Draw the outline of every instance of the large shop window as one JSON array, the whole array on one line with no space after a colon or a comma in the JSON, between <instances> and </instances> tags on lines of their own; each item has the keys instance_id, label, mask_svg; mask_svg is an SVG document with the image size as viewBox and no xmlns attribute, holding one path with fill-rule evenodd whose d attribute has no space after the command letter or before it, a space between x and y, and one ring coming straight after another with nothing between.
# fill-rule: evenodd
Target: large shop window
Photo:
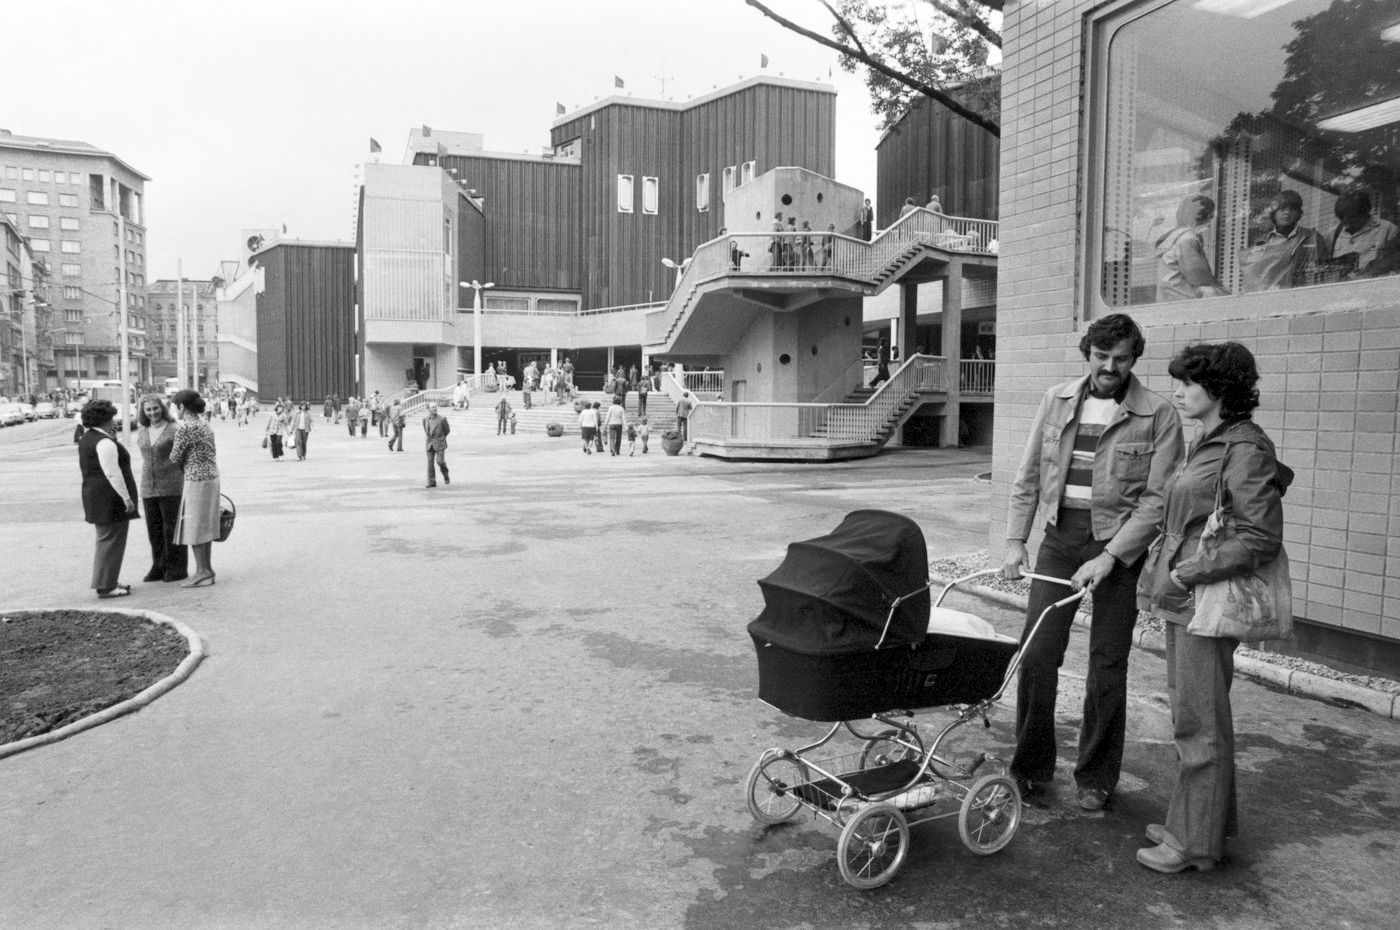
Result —
<instances>
[{"instance_id":1,"label":"large shop window","mask_svg":"<svg viewBox=\"0 0 1400 930\"><path fill-rule=\"evenodd\" d=\"M1323 285L1400 274L1400 6L1393 0L1159 0L1126 7L1096 25L1095 73L1102 83L1095 97L1101 176L1096 217L1098 294L1108 308Z\"/></svg>"}]
</instances>

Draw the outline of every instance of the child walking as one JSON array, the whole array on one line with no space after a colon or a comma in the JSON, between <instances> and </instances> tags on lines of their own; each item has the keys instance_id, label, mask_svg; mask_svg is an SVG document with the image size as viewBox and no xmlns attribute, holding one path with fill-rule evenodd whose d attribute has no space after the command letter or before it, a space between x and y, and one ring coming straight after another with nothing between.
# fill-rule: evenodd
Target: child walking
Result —
<instances>
[{"instance_id":1,"label":"child walking","mask_svg":"<svg viewBox=\"0 0 1400 930\"><path fill-rule=\"evenodd\" d=\"M648 418L644 416L640 420L640 424L636 429L637 436L641 439L642 447L642 453L646 455L647 451L649 432Z\"/></svg>"}]
</instances>

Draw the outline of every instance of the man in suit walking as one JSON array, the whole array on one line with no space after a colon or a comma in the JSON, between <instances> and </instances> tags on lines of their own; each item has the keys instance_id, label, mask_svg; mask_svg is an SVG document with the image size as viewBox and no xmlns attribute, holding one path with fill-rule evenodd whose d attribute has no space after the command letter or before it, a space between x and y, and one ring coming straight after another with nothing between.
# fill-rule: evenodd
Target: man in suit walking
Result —
<instances>
[{"instance_id":1,"label":"man in suit walking","mask_svg":"<svg viewBox=\"0 0 1400 930\"><path fill-rule=\"evenodd\" d=\"M436 487L436 476L434 470L434 461L441 473L444 484L450 484L449 471L445 461L445 452L447 448L447 437L450 432L450 425L446 419L440 415L438 408L435 404L430 406L428 414L423 421L426 438L427 466L427 488Z\"/></svg>"}]
</instances>

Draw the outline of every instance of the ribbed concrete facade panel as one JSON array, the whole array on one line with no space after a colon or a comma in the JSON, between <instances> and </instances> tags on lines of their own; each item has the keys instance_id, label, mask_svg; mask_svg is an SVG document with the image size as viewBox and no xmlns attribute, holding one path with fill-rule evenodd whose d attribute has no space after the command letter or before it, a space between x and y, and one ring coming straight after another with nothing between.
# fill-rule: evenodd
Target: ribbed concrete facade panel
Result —
<instances>
[{"instance_id":1,"label":"ribbed concrete facade panel","mask_svg":"<svg viewBox=\"0 0 1400 930\"><path fill-rule=\"evenodd\" d=\"M265 288L257 295L258 389L261 397L291 396L294 400L314 401L334 392L343 396L353 393L356 344L354 310L354 246L280 243L259 254L257 260L264 272Z\"/></svg>"}]
</instances>

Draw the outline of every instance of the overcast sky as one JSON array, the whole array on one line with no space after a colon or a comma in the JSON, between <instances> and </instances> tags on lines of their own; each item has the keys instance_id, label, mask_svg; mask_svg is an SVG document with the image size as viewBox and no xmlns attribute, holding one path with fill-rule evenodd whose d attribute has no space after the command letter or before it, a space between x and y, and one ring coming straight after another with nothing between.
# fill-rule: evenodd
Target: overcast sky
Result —
<instances>
[{"instance_id":1,"label":"overcast sky","mask_svg":"<svg viewBox=\"0 0 1400 930\"><path fill-rule=\"evenodd\" d=\"M423 0L397 3L318 0L114 0L82 0L61 10L47 3L11 3L0 20L7 35L0 89L0 126L16 134L82 140L112 152L147 175L148 278L173 277L180 258L187 276L210 277L221 259L239 257L240 229L287 225L290 237L352 240L354 168L367 159L370 136L383 145L382 161L400 162L411 127L481 132L490 151L537 152L547 144L557 101L572 109L612 93L614 74L638 97L668 97L683 100L759 73L760 53L770 56L769 73L807 80L831 78L837 90L837 180L874 193L876 124L860 79L835 67L835 54L776 25L739 0ZM776 9L824 29L824 10L812 0L775 0Z\"/></svg>"}]
</instances>

